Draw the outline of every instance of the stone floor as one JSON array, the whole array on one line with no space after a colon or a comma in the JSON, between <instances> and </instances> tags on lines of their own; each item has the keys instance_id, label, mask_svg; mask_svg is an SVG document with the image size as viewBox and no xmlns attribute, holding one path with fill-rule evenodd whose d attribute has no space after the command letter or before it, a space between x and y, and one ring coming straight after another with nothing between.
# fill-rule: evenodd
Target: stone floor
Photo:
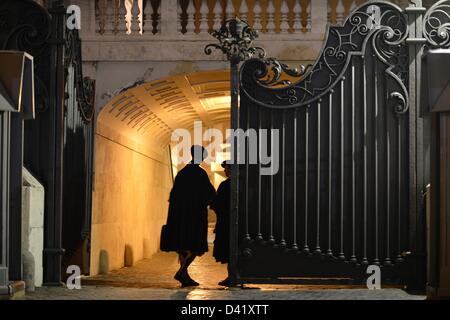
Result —
<instances>
[{"instance_id":1,"label":"stone floor","mask_svg":"<svg viewBox=\"0 0 450 320\"><path fill-rule=\"evenodd\" d=\"M426 297L419 295L411 295L399 289L384 289L378 290L356 289L297 289L293 290L279 289L246 289L240 290L218 289L171 289L149 288L112 287L98 286L84 286L79 290L70 290L63 288L40 288L34 293L26 295L25 299L32 300L422 300Z\"/></svg>"},{"instance_id":2,"label":"stone floor","mask_svg":"<svg viewBox=\"0 0 450 320\"><path fill-rule=\"evenodd\" d=\"M191 277L200 283L199 287L181 289L177 281L172 278L178 268L178 259L176 254L170 253L157 253L150 259L141 261L132 267L113 271L108 274L82 278L82 288L78 290L69 290L65 288L40 288L34 293L28 294L24 299L37 300L108 300L112 299L125 300L260 300L318 300L322 299L331 300L423 300L426 296L409 294L403 290L394 288L378 290L369 290L361 288L345 286L310 286L292 285L288 286L260 285L248 285L240 289L229 289L219 286L218 282L226 277L226 266L215 262L211 247L209 252L194 261L189 270ZM209 243L212 244L213 237L210 232Z\"/></svg>"},{"instance_id":3,"label":"stone floor","mask_svg":"<svg viewBox=\"0 0 450 320\"><path fill-rule=\"evenodd\" d=\"M217 283L227 275L225 266L216 263L210 253L205 255L194 262L190 269L191 276L200 283L200 287L181 289L178 282L173 279L173 275L178 268L178 264L176 255L165 253L158 253L151 259L139 262L135 266L114 271L109 274L92 277L86 277L82 279L82 288L78 290L69 290L65 288L40 288L34 293L28 294L24 299L35 300L318 300L322 299L329 300L423 300L426 296L409 294L403 290L394 288L378 290L370 290L345 286L299 286L247 285L242 289L229 289L220 287Z\"/></svg>"},{"instance_id":4,"label":"stone floor","mask_svg":"<svg viewBox=\"0 0 450 320\"><path fill-rule=\"evenodd\" d=\"M180 285L178 281L174 280L173 277L179 267L177 254L161 252L156 254L150 259L143 260L137 263L132 267L115 270L106 275L100 275L92 277L86 277L82 279L82 283L86 285L120 286L122 287L172 289L178 289ZM212 246L214 238L213 227L210 227L208 241L210 245L210 250L202 256L196 258L189 268L189 272L192 278L199 282L201 289L219 289L218 282L226 278L227 274L226 265L217 263L212 255Z\"/></svg>"}]
</instances>

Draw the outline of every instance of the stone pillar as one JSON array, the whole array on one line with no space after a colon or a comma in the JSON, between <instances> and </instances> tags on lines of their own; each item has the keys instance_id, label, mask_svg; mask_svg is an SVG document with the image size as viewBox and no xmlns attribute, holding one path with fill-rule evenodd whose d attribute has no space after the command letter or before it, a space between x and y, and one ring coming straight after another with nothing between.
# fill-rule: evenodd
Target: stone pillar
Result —
<instances>
[{"instance_id":1,"label":"stone pillar","mask_svg":"<svg viewBox=\"0 0 450 320\"><path fill-rule=\"evenodd\" d=\"M165 0L161 2L161 35L166 36L173 37L177 35L178 31L178 25L177 27L178 19L178 7L177 0Z\"/></svg>"},{"instance_id":2,"label":"stone pillar","mask_svg":"<svg viewBox=\"0 0 450 320\"><path fill-rule=\"evenodd\" d=\"M22 249L24 257L23 263L24 277L27 291L34 291L34 288L42 286L43 280L43 257L42 253L44 248L44 196L44 188L38 180L27 170L23 167L22 204Z\"/></svg>"},{"instance_id":3,"label":"stone pillar","mask_svg":"<svg viewBox=\"0 0 450 320\"><path fill-rule=\"evenodd\" d=\"M311 10L311 32L314 34L325 34L326 28L328 21L328 0L315 0L310 2Z\"/></svg>"}]
</instances>

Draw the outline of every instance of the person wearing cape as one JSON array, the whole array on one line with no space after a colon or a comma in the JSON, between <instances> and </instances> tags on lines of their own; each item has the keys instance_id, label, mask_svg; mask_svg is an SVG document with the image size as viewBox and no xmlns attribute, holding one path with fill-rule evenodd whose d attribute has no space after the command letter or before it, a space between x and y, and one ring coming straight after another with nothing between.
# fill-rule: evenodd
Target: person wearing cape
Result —
<instances>
[{"instance_id":1,"label":"person wearing cape","mask_svg":"<svg viewBox=\"0 0 450 320\"><path fill-rule=\"evenodd\" d=\"M217 194L211 204L211 209L215 211L217 218L215 230L215 236L213 254L217 262L223 263L224 264L229 262L229 247L230 235L229 236L230 215L230 164L223 162L222 165L227 179L221 183L218 189ZM218 283L220 284L218 285L229 286L229 276L224 280Z\"/></svg>"},{"instance_id":2,"label":"person wearing cape","mask_svg":"<svg viewBox=\"0 0 450 320\"><path fill-rule=\"evenodd\" d=\"M209 179L205 170L200 167L201 162L207 157L207 152L202 146L196 145L191 147L192 161L179 171L176 177L170 194L169 203L169 209L166 227L168 231L166 237L164 245L161 245L161 251L173 251L178 252L180 267L174 278L181 283L182 287L191 286L196 286L199 284L191 278L188 272L188 268L197 256L201 256L208 251L207 235L208 225L208 220L207 207L215 196L215 190Z\"/></svg>"}]
</instances>

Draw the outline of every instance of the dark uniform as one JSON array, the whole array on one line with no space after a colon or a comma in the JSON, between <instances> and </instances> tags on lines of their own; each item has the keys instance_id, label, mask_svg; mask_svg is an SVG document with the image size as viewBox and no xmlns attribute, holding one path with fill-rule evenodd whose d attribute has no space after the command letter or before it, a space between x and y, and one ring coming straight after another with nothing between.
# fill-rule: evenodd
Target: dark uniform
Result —
<instances>
[{"instance_id":1,"label":"dark uniform","mask_svg":"<svg viewBox=\"0 0 450 320\"><path fill-rule=\"evenodd\" d=\"M215 230L216 235L214 243L213 255L217 262L225 263L229 263L229 235L230 213L230 179L227 179L220 184L219 188L216 196L211 204L211 208L215 211L217 216L217 220Z\"/></svg>"},{"instance_id":2,"label":"dark uniform","mask_svg":"<svg viewBox=\"0 0 450 320\"><path fill-rule=\"evenodd\" d=\"M169 200L169 209L167 223L167 237L164 251L192 251L195 255L200 255L208 251L207 235L208 225L207 207L215 196L215 190L210 182L207 174L200 166L192 164L187 164L176 176Z\"/></svg>"}]
</instances>

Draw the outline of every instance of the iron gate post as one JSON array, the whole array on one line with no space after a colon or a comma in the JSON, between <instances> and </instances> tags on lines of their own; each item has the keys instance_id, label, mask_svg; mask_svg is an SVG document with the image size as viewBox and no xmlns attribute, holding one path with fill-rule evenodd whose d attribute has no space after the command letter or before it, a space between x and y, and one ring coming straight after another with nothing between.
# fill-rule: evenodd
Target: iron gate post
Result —
<instances>
[{"instance_id":1,"label":"iron gate post","mask_svg":"<svg viewBox=\"0 0 450 320\"><path fill-rule=\"evenodd\" d=\"M422 5L422 0L415 0L404 10L408 16L409 26L409 36L406 41L409 46L409 97L410 101L409 118L409 159L410 217L410 246L415 269L410 274L408 281L408 287L411 289L420 289L424 288L426 280L426 261L425 238L425 218L424 197L428 173L425 151L426 147L424 143L425 139L424 135L426 122L420 111L420 93L421 59L426 40L423 36L423 14L427 11Z\"/></svg>"},{"instance_id":2,"label":"iron gate post","mask_svg":"<svg viewBox=\"0 0 450 320\"><path fill-rule=\"evenodd\" d=\"M50 166L54 168L49 178L50 182L48 188L51 190L46 190L46 200L47 204L46 211L47 216L45 220L44 231L45 229L44 250L44 284L47 286L61 286L61 265L62 257L65 251L62 247L62 215L63 155L64 138L63 136L64 122L65 82L64 57L66 14L66 9L60 2L54 1L49 12L52 17L52 36L49 42L51 46L51 63L50 94L51 98L50 107L52 128L50 141L51 141L52 162Z\"/></svg>"},{"instance_id":3,"label":"iron gate post","mask_svg":"<svg viewBox=\"0 0 450 320\"><path fill-rule=\"evenodd\" d=\"M239 191L238 187L239 181L239 166L237 160L238 157L237 152L233 152L233 161L231 173L230 212L230 251L228 269L229 272L231 285L237 285L239 277L237 265L238 257L238 214L239 210L238 205L238 197ZM237 59L231 59L230 63L231 69L231 127L233 130L237 130L239 125L239 107L238 102L239 70L238 72L239 62ZM233 150L236 150L234 147L234 142L232 142ZM240 148L237 145L237 150Z\"/></svg>"},{"instance_id":4,"label":"iron gate post","mask_svg":"<svg viewBox=\"0 0 450 320\"><path fill-rule=\"evenodd\" d=\"M225 22L219 30L213 32L212 36L218 40L220 44L210 44L205 47L205 54L210 55L213 49L218 49L225 55L230 64L230 72L231 82L230 86L231 102L230 111L231 109L231 129L235 130L239 129L239 103L238 99L239 91L239 66L241 62L256 56L261 58L265 56L265 51L259 47L252 47L253 40L258 37L257 32L250 27L247 22L236 17ZM238 236L239 232L238 227L239 203L239 161L241 158L239 155L240 146L235 142L240 139L232 134L230 135L232 168L231 173L230 212L230 248L228 268L230 279L230 283L233 287L239 283L238 258L239 251Z\"/></svg>"}]
</instances>

